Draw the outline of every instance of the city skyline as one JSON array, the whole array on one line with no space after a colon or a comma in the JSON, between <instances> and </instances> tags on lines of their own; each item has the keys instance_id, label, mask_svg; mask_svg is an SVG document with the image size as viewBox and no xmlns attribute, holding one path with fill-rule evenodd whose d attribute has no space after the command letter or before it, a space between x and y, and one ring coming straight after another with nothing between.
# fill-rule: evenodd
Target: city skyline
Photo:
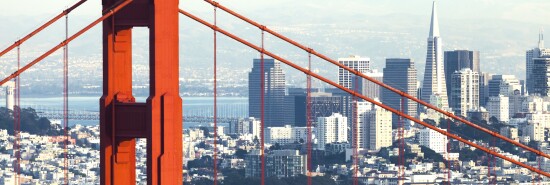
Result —
<instances>
[{"instance_id":1,"label":"city skyline","mask_svg":"<svg viewBox=\"0 0 550 185\"><path fill-rule=\"evenodd\" d=\"M40 50L59 35L71 35L72 26L79 26L79 16L94 17L85 11L65 17L65 30L50 29L42 34L51 35L44 40L18 41L0 54L1 75L10 75L2 81L6 107L0 107L0 184L54 184L59 182L82 184L127 184L254 185L267 183L277 185L453 184L517 184L550 182L550 55L544 47L543 31L539 28L537 46L521 48L521 32L502 40L499 35L515 30L476 31L486 23L482 15L475 26L462 25L458 19L440 19L438 12L449 14L472 1L447 2L442 11L434 0L429 11L421 0L416 1L413 10L397 12L411 2L394 5L391 10L365 11L386 6L388 2L364 1L303 3L299 12L280 2L264 2L272 10L249 14L239 8L261 9L260 4L206 0L207 10L198 7L199 2L185 0L182 7L176 7L180 0L102 0L104 16L91 24L101 24L87 36L80 37L89 27L44 54ZM347 9L335 11L328 16L314 12L331 4L343 4ZM401 17L420 10L432 12L423 18ZM225 21L227 13L246 21L249 25ZM282 18L286 22L263 25L266 17ZM478 1L481 7L498 4L496 0ZM457 34L458 27L479 35ZM28 65L25 61L36 54L41 56ZM190 19L203 24L201 28L191 26ZM520 57L521 65L506 63ZM284 15L290 14L298 18L285 20ZM56 92L62 88L63 97L56 97ZM368 82L368 74L378 81ZM21 16L19 25L29 16ZM524 7L540 0L530 0ZM99 36L101 31L101 44L96 46ZM478 48L461 48L472 44ZM186 9L197 3L197 9ZM368 3L373 6L366 8L360 6ZM87 10L97 3L82 7ZM310 17L325 18L320 22ZM24 68L19 68L21 55ZM496 11L492 9L483 12L490 14ZM11 35L14 29L2 33ZM237 42L228 43L227 37ZM94 54L99 46L102 52ZM502 48L514 51L512 55ZM62 109L49 108L63 105ZM23 25L35 24L31 20Z\"/></svg>"},{"instance_id":2,"label":"city skyline","mask_svg":"<svg viewBox=\"0 0 550 185\"><path fill-rule=\"evenodd\" d=\"M396 3L370 1L366 2L350 1L358 7L384 7L384 13L378 14L366 12L356 12L363 16L351 19L355 24L349 21L330 21L320 18L325 16L308 14L303 18L313 19L315 23L307 24L314 27L304 27L305 20L298 18L297 23L290 26L281 26L283 19L267 17L258 15L267 19L267 26L272 27L292 35L301 35L302 31L318 29L316 25L322 26L329 22L334 26L326 27L303 38L306 43L311 43L318 51L328 51L334 58L354 54L370 57L372 61L372 68L382 70L385 58L396 57L410 58L417 62L420 78L424 72L424 45L425 31L429 25L429 12L431 1L420 1ZM503 1L499 3L492 1L460 1L462 2L443 1L439 2L441 29L445 34L446 41L443 47L445 51L456 49L477 50L481 52L480 58L482 62L481 68L486 72L513 74L524 80L525 73L518 72L494 65L504 62L513 65L520 65L520 69L524 69L523 65L524 51L530 48L536 47L540 28L550 28L542 18L547 12L542 11L546 6L550 6L548 2L534 0L523 3L515 3L511 1ZM205 50L205 43L195 43L194 38L205 38L195 32L204 29L182 18L183 23L193 25L189 30L181 29L182 38L197 46L193 48L182 48L181 54L195 53L194 57L182 57L183 67L200 68L209 67L209 64L201 61L212 59L210 53L198 52L194 49ZM99 29L93 28L90 33L85 34L81 42L86 44L72 46L70 57L89 58L101 59L91 53L99 53L100 42L90 39L99 34ZM77 11L75 16L69 19L70 30L76 30L82 26L80 22L88 22L83 17L91 18L90 14L100 15L92 11L100 4L89 3ZM357 39L349 40L344 36L333 35L329 36L330 40L321 43L311 42L315 38L336 31L336 27L348 27L349 31L364 30L354 35ZM228 62L235 61L240 55L252 58L257 57L257 53L246 51L233 54L229 53L220 53L221 66L227 65L247 66L242 62ZM221 2L249 13L245 15L255 16L255 12L250 10L262 8L261 2L239 1ZM48 17L45 13L50 12L51 17L56 10L44 10L33 12L24 9L14 14L25 12L23 18L28 17L28 22L41 22L30 16L39 14L43 17ZM8 35L19 35L32 28L14 22L13 28L5 29ZM210 13L210 9L204 9L199 2L185 1L180 4L190 3L189 7L197 7L200 13ZM328 65L314 62L313 67L319 69L321 73L328 74L329 69L325 69ZM289 54L291 60L301 61L296 52L283 48L282 51ZM31 44L44 41L57 43L57 38L44 38L39 36L37 41L31 40ZM143 29L136 29L136 40L142 42L145 38ZM52 28L45 31L52 34L62 30L61 25L55 24ZM470 6L475 4L474 8L463 9L470 14L457 12L454 7ZM23 58L37 51L22 46ZM243 48L239 44L228 42L220 48ZM146 63L147 55L137 54L136 63ZM230 19L220 20L220 24L229 23L239 25L238 21ZM146 52L146 48L135 47L136 53ZM339 48L334 50L322 45L329 43ZM59 1L39 2L45 6L51 3L59 4ZM515 44L497 43L505 40L513 40ZM3 40L11 37L0 38L1 42L10 43L14 40ZM327 7L312 6L313 10L322 10ZM348 43L354 47L342 47L341 42ZM519 7L525 7L534 10L528 13ZM297 72L289 70L289 75L296 76ZM19 3L6 2L6 7ZM396 23L388 25L377 20ZM492 7L482 12L480 7ZM489 34L491 30L501 30L500 32ZM466 27L471 29L457 29L456 26ZM276 43L266 43L273 46L282 46ZM405 30L397 25L411 27ZM38 43L38 48L47 46ZM385 44L384 40L388 40L391 45ZM306 1L298 3L312 4ZM7 62L0 58L0 63ZM246 30L245 34L253 33ZM6 8L5 12L12 11ZM372 47L377 44L381 47ZM77 51L90 51L85 53ZM13 56L10 52L7 56ZM283 3L273 3L278 5ZM474 21L477 16L478 20Z\"/></svg>"}]
</instances>

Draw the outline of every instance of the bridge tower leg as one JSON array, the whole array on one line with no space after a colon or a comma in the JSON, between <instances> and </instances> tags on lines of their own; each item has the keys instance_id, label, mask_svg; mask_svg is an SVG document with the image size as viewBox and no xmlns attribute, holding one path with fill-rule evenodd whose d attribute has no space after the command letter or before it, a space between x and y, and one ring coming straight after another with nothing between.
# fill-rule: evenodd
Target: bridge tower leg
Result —
<instances>
[{"instance_id":1,"label":"bridge tower leg","mask_svg":"<svg viewBox=\"0 0 550 185\"><path fill-rule=\"evenodd\" d=\"M179 65L178 0L134 0L133 2L121 10L113 17L103 22L103 95L100 100L100 151L101 185L135 184L135 138L145 138L147 142L147 184L151 185L166 184L182 184L182 101L179 95ZM150 67L150 94L145 103L136 103L132 93L132 27L149 27ZM102 0L104 11L116 4L118 0Z\"/></svg>"}]
</instances>

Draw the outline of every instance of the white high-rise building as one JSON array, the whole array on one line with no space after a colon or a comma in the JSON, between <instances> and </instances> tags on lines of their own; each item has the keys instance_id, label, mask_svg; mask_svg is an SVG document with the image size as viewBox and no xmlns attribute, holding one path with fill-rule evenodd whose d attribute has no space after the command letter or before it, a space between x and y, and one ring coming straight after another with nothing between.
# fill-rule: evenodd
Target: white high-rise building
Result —
<instances>
[{"instance_id":1,"label":"white high-rise building","mask_svg":"<svg viewBox=\"0 0 550 185\"><path fill-rule=\"evenodd\" d=\"M7 109L13 110L15 103L14 95L15 93L15 82L13 81L8 81L3 85L6 89L6 102L5 100L6 105L5 105Z\"/></svg>"},{"instance_id":2,"label":"white high-rise building","mask_svg":"<svg viewBox=\"0 0 550 185\"><path fill-rule=\"evenodd\" d=\"M307 141L307 127L293 127L289 125L285 125L284 127L267 127L265 131L265 143L270 144L275 144L277 143L282 145L287 144L298 143Z\"/></svg>"},{"instance_id":3,"label":"white high-rise building","mask_svg":"<svg viewBox=\"0 0 550 185\"><path fill-rule=\"evenodd\" d=\"M525 126L522 134L525 136L529 136L530 140L533 141L544 141L544 134L545 130L542 123L537 122L529 121L527 125Z\"/></svg>"},{"instance_id":4,"label":"white high-rise building","mask_svg":"<svg viewBox=\"0 0 550 185\"><path fill-rule=\"evenodd\" d=\"M318 140L317 149L324 150L326 144L333 143L342 143L347 142L347 118L338 113L334 113L328 117L319 117L318 119L317 133L318 137L317 142Z\"/></svg>"},{"instance_id":5,"label":"white high-rise building","mask_svg":"<svg viewBox=\"0 0 550 185\"><path fill-rule=\"evenodd\" d=\"M534 78L533 74L534 66L534 60L535 58L539 58L545 56L550 56L550 49L548 48L544 48L544 40L542 30L541 30L539 34L539 36L538 47L527 51L526 54L526 85L528 93L533 93L534 91Z\"/></svg>"},{"instance_id":6,"label":"white high-rise building","mask_svg":"<svg viewBox=\"0 0 550 185\"><path fill-rule=\"evenodd\" d=\"M370 58L366 58L358 56L351 56L348 58L338 58L338 62L350 68L357 70L362 73L366 73L369 72L370 68ZM350 88L354 87L353 83L352 82L355 75L352 73L342 68L339 68L338 75L338 84L341 85L346 88Z\"/></svg>"},{"instance_id":7,"label":"white high-rise building","mask_svg":"<svg viewBox=\"0 0 550 185\"><path fill-rule=\"evenodd\" d=\"M392 112L389 111L375 105L370 111L366 112L364 116L363 115L364 122L366 126L365 132L368 132L365 144L368 145L363 147L372 150L378 150L383 147L387 147L392 145Z\"/></svg>"},{"instance_id":8,"label":"white high-rise building","mask_svg":"<svg viewBox=\"0 0 550 185\"><path fill-rule=\"evenodd\" d=\"M230 132L243 135L246 134L252 134L254 139L255 138L260 139L261 120L256 119L253 117L248 117L250 118L240 119L236 122L230 124Z\"/></svg>"},{"instance_id":9,"label":"white high-rise building","mask_svg":"<svg viewBox=\"0 0 550 185\"><path fill-rule=\"evenodd\" d=\"M355 118L357 121L357 125L354 127L353 119L352 122L352 128L355 128L357 131L357 146L360 148L367 148L368 144L368 136L367 123L363 118L372 108L372 104L369 102L357 102L357 114ZM352 132L351 137L350 143L353 143L353 137L355 133L355 129L351 129ZM352 147L355 145L351 145Z\"/></svg>"},{"instance_id":10,"label":"white high-rise building","mask_svg":"<svg viewBox=\"0 0 550 185\"><path fill-rule=\"evenodd\" d=\"M439 29L436 6L436 1L433 2L431 22L429 35L427 43L428 48L427 49L426 64L422 89L421 95L421 99L427 102L429 102L433 95L440 96L442 108L445 109L449 108L444 70L444 64L443 58L444 54L442 48L442 40L440 36Z\"/></svg>"},{"instance_id":11,"label":"white high-rise building","mask_svg":"<svg viewBox=\"0 0 550 185\"><path fill-rule=\"evenodd\" d=\"M450 100L452 109L456 115L461 115L465 117L467 116L467 111L473 109L479 109L479 74L476 72L468 68L463 68L462 70L454 72L451 78Z\"/></svg>"},{"instance_id":12,"label":"white high-rise building","mask_svg":"<svg viewBox=\"0 0 550 185\"><path fill-rule=\"evenodd\" d=\"M421 130L420 129L419 140L420 145L427 147L435 151L436 152L441 154L446 152L447 150L447 136L444 135L436 131L432 130L428 128L425 128ZM445 130L446 132L446 129L442 129Z\"/></svg>"},{"instance_id":13,"label":"white high-rise building","mask_svg":"<svg viewBox=\"0 0 550 185\"><path fill-rule=\"evenodd\" d=\"M509 98L506 96L501 95L497 96L489 97L489 100L487 104L487 108L489 112L489 118L494 117L498 119L499 121L504 122L508 122L509 120Z\"/></svg>"},{"instance_id":14,"label":"white high-rise building","mask_svg":"<svg viewBox=\"0 0 550 185\"><path fill-rule=\"evenodd\" d=\"M517 113L521 113L522 111L522 105L524 101L526 98L527 97L520 94L522 93L518 90L517 89L514 93L509 96L509 116L512 117Z\"/></svg>"}]
</instances>

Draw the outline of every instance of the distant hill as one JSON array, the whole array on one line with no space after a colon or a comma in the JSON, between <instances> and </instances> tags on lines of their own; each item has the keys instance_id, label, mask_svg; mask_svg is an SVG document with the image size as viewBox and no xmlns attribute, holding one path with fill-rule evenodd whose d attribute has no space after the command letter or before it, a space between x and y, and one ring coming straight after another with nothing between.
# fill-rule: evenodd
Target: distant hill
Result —
<instances>
[{"instance_id":1,"label":"distant hill","mask_svg":"<svg viewBox=\"0 0 550 185\"><path fill-rule=\"evenodd\" d=\"M62 134L61 129L56 126L51 124L51 123L48 119L43 117L39 117L34 109L30 108L22 108L21 111L21 124L20 129L21 127L22 132L27 132L31 134L42 135L58 135ZM14 126L13 111L4 107L0 107L0 129L8 130L9 134L13 135L14 131Z\"/></svg>"}]
</instances>

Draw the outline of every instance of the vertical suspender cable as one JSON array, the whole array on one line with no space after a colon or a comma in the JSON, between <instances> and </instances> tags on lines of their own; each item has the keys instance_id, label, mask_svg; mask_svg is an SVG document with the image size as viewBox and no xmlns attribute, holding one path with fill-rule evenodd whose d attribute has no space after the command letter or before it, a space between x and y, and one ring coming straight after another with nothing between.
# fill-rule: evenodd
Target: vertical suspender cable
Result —
<instances>
[{"instance_id":1,"label":"vertical suspender cable","mask_svg":"<svg viewBox=\"0 0 550 185\"><path fill-rule=\"evenodd\" d=\"M307 132L307 149L308 153L307 160L307 170L308 174L307 184L310 185L312 184L312 173L311 175L312 169L312 132L311 101L311 75L307 73L307 91L306 106L307 106L306 110ZM308 52L308 69L311 73L311 54L312 53Z\"/></svg>"},{"instance_id":2,"label":"vertical suspender cable","mask_svg":"<svg viewBox=\"0 0 550 185\"><path fill-rule=\"evenodd\" d=\"M537 161L539 170L543 170L541 168L541 157L539 156L537 156ZM542 178L542 177L539 173L538 178L538 184L541 184Z\"/></svg>"},{"instance_id":3,"label":"vertical suspender cable","mask_svg":"<svg viewBox=\"0 0 550 185\"><path fill-rule=\"evenodd\" d=\"M63 53L63 64L64 68L63 73L63 113L64 139L64 172L65 184L69 185L68 169L69 165L68 164L68 146L67 146L69 141L68 134L68 44L64 46ZM68 14L66 14L65 17L65 39L68 39Z\"/></svg>"},{"instance_id":4,"label":"vertical suspender cable","mask_svg":"<svg viewBox=\"0 0 550 185\"><path fill-rule=\"evenodd\" d=\"M261 165L261 185L265 185L265 158L264 141L265 115L265 106L264 102L265 90L265 84L264 53L264 31L262 28L261 33L261 48L262 48L260 53L261 63L260 76L261 74L260 81L260 87L261 105L260 110L261 108L261 130L260 128L261 134L260 132L261 138L261 147L260 151Z\"/></svg>"},{"instance_id":5,"label":"vertical suspender cable","mask_svg":"<svg viewBox=\"0 0 550 185\"><path fill-rule=\"evenodd\" d=\"M403 116L399 116L399 121L397 129L397 131L399 142L399 164L398 169L399 167L398 173L399 173L398 177L399 181L404 181L405 179L405 142ZM405 97L401 96L401 106L400 108L403 113L405 112Z\"/></svg>"},{"instance_id":6,"label":"vertical suspender cable","mask_svg":"<svg viewBox=\"0 0 550 185\"><path fill-rule=\"evenodd\" d=\"M359 127L358 122L359 124L358 118L359 120L358 107L358 99L356 95L353 95L353 102L354 106L353 113L353 139L354 141L353 152L354 162L353 160L354 171L352 176L353 178L353 185L359 185L358 182L358 150L359 140L358 142L359 136L358 137L359 131ZM358 79L359 79L357 75L353 75L354 81L354 90L357 94L358 90Z\"/></svg>"},{"instance_id":7,"label":"vertical suspender cable","mask_svg":"<svg viewBox=\"0 0 550 185\"><path fill-rule=\"evenodd\" d=\"M14 144L16 161L15 172L15 184L19 185L20 183L20 152L21 154L20 147L20 137L21 115L20 94L20 76L18 75L15 79L15 90L16 88L15 95L15 105L13 109L15 114L14 117ZM18 44L17 49L17 65L18 71L20 68L20 47Z\"/></svg>"},{"instance_id":8,"label":"vertical suspender cable","mask_svg":"<svg viewBox=\"0 0 550 185\"><path fill-rule=\"evenodd\" d=\"M449 136L447 136L447 145L446 149L447 157L447 180L449 185L451 184L451 178L452 180L451 173L451 168L450 152L450 146L451 140ZM447 120L447 131L451 132L450 131L450 126L451 122L450 118L448 119Z\"/></svg>"},{"instance_id":9,"label":"vertical suspender cable","mask_svg":"<svg viewBox=\"0 0 550 185\"><path fill-rule=\"evenodd\" d=\"M217 135L218 137L217 130L217 39L216 34L217 32L214 28L213 37L213 44L214 42L213 49L214 53L213 54L213 69L214 77L213 84L214 104L213 111L214 133L214 142L213 140L214 146L213 162L214 168L214 172L213 176L214 180L213 185L217 185ZM217 7L214 7L214 25L215 27L217 23L216 11Z\"/></svg>"},{"instance_id":10,"label":"vertical suspender cable","mask_svg":"<svg viewBox=\"0 0 550 185\"><path fill-rule=\"evenodd\" d=\"M491 161L493 158L493 156L489 154L487 154L487 178L488 184L493 184L493 181L491 179L491 168L492 166ZM491 148L491 143L488 143L491 141L488 141L487 145L488 144L489 144L489 148Z\"/></svg>"}]
</instances>

